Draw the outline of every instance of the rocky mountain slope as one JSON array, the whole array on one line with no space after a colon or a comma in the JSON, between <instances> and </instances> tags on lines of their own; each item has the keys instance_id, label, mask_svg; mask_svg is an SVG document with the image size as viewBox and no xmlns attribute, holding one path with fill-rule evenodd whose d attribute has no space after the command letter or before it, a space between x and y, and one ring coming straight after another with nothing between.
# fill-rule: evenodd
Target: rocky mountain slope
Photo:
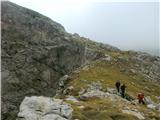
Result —
<instances>
[{"instance_id":1,"label":"rocky mountain slope","mask_svg":"<svg viewBox=\"0 0 160 120\"><path fill-rule=\"evenodd\" d=\"M64 75L69 73L82 65L84 65L88 62L99 58L104 55L103 53L98 51L91 48L87 48L83 43L79 42L75 36L70 34L66 32L63 26L40 14L31 10L27 9L7 1L2 1L2 18L1 22L2 26L2 79L2 109L3 119L13 119L17 113L20 102L23 100L24 96L31 95L37 95L54 96L57 88L57 83L60 77Z\"/></svg>"},{"instance_id":2,"label":"rocky mountain slope","mask_svg":"<svg viewBox=\"0 0 160 120\"><path fill-rule=\"evenodd\" d=\"M48 96L53 97L56 93L56 97L63 99L73 107L73 119L86 120L94 119L96 120L111 119L116 120L120 119L116 115L120 116L121 119L138 119L131 115L131 116L126 113L119 113L118 109L124 108L126 101L118 97L122 101L117 101L116 104L122 104L122 106L112 106L112 100L97 97L93 95L86 100L75 103L66 99L71 96L77 100L80 99L79 93L84 90L83 97L87 92L88 86L92 86L92 84L98 83L101 88L98 93L103 93L108 94L107 88L113 88L116 80L120 80L128 85L128 93L135 98L136 94L140 91L144 91L147 96L150 96L155 103L159 103L160 75L160 58L143 53L128 51L121 51L115 47L105 44L95 42L83 37L81 37L77 34L70 34L66 32L63 26L36 12L22 7L10 2L4 1L2 3L2 15L1 19L2 31L2 41L1 39L2 46L1 53L2 63L1 67L2 81L2 120L12 120L16 119L19 109L20 104L25 97L26 96ZM159 119L157 111L151 110L143 106L138 107L138 104L134 109L141 111L145 111L142 116L145 118L150 118ZM93 117L97 110L100 109L97 116ZM113 109L117 109L114 113L114 115L110 115ZM106 108L102 107L106 106Z\"/></svg>"},{"instance_id":3,"label":"rocky mountain slope","mask_svg":"<svg viewBox=\"0 0 160 120\"><path fill-rule=\"evenodd\" d=\"M160 83L155 80L150 79L150 77L146 77L142 71L137 71L139 70L137 67L133 68L134 64L138 64L135 60L133 64L131 61L125 60L127 52L120 52L119 54L123 60L119 60L116 54L112 55L106 55L106 57L95 61L84 67L75 71L70 75L71 79L67 83L64 88L61 92L57 94L57 97L63 99L67 102L71 104L73 109L73 119L86 120L137 120L141 119L148 120L160 120L160 93L159 88L160 90ZM115 82L119 79L123 85L124 83L127 87L126 92L126 98L124 99L119 96L121 95L117 93L115 89ZM137 98L137 94L144 91L146 101L146 105L138 104Z\"/></svg>"}]
</instances>

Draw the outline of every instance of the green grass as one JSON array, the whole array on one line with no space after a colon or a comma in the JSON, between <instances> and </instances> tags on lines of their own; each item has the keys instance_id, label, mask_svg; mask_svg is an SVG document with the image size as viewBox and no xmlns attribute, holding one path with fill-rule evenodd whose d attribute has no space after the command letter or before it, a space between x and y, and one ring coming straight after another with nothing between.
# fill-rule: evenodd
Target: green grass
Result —
<instances>
[{"instance_id":1,"label":"green grass","mask_svg":"<svg viewBox=\"0 0 160 120\"><path fill-rule=\"evenodd\" d=\"M73 119L88 120L120 120L118 119L123 120L137 120L137 118L131 115L125 114L121 112L117 106L117 104L113 106L113 105L112 101L110 101L106 99L102 99L93 97L94 98L91 98L84 102L74 103L69 101L65 101L71 104L74 110L73 117ZM83 109L79 108L80 105L85 107Z\"/></svg>"},{"instance_id":2,"label":"green grass","mask_svg":"<svg viewBox=\"0 0 160 120\"><path fill-rule=\"evenodd\" d=\"M120 82L126 84L127 88L126 90L128 94L129 94L136 98L138 93L142 91L144 92L146 96L151 96L154 100L156 95L157 96L160 95L160 90L159 92L160 86L153 82L148 81L143 77L139 75L134 76L134 79L133 76L128 75L125 73L120 72L120 70L116 65L112 65L108 63L102 62L95 62L94 64L93 62L93 67L92 67L87 71L83 70L78 74L73 74L73 78L69 84L68 85L74 86L75 90L74 88L73 94L76 95L77 95L81 88L86 88L88 84L92 84L90 83L99 81L102 83L103 89L106 89L108 87L114 88L115 86L115 82L118 80L122 81ZM147 90L144 88L146 87L150 88ZM154 89L154 90L152 89L153 87Z\"/></svg>"},{"instance_id":3,"label":"green grass","mask_svg":"<svg viewBox=\"0 0 160 120\"><path fill-rule=\"evenodd\" d=\"M156 98L155 96L159 96L160 94L160 90L159 92L160 87L157 83L149 81L139 74L133 75L129 73L123 72L122 73L120 67L115 64L116 63L111 64L110 62L96 61L90 65L90 66L88 70L82 70L81 69L79 73L73 73L71 76L72 79L70 81L67 85L68 86L72 86L75 88L71 91L71 95L72 95L78 98L78 93L80 90L88 88L88 85L94 82L96 82L100 81L102 84L103 91L104 90L108 87L113 88L115 88L115 82L120 79L121 83L125 83L127 87L126 92L130 95L136 99L137 99L137 94L140 92L144 92L146 96L150 96L153 101L158 102L159 102ZM121 112L120 109L124 109L125 103L118 103L116 104L106 99L92 98L88 100L78 103L74 103L70 102L74 110L73 117L82 120L137 120L137 118L131 115L128 115ZM145 116L150 117L154 117L158 116L158 112L147 108L147 107L143 105L139 105L135 106L134 105L130 105L131 108L135 108L139 110L141 112L145 113ZM128 64L124 62L120 64L125 68L129 67L128 66ZM79 104L85 106L85 108L84 109L80 109L78 108ZM148 89L144 88L148 86Z\"/></svg>"}]
</instances>

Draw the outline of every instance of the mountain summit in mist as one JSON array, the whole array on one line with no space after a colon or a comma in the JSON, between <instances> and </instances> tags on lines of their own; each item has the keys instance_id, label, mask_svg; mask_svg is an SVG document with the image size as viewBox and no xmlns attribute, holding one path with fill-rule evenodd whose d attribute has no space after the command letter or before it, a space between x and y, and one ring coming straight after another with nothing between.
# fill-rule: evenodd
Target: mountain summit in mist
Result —
<instances>
[{"instance_id":1,"label":"mountain summit in mist","mask_svg":"<svg viewBox=\"0 0 160 120\"><path fill-rule=\"evenodd\" d=\"M144 53L129 51L122 51L115 47L106 44L94 42L87 38L81 37L77 34L71 34L67 33L62 25L36 12L7 1L2 1L2 16L1 21L2 29L2 46L1 53L2 63L1 67L2 81L2 119L5 120L58 120L115 120L130 120L145 119L147 120L160 119L159 113L160 93L159 91L160 87L160 58L156 56L152 56L148 54ZM113 92L114 90L114 84L116 80L126 83L127 89L127 93L132 98L132 102L122 98ZM140 106L136 101L136 94L142 90L152 101L154 107ZM50 100L54 97L59 100ZM62 108L62 111L58 112L59 108Z\"/></svg>"}]
</instances>

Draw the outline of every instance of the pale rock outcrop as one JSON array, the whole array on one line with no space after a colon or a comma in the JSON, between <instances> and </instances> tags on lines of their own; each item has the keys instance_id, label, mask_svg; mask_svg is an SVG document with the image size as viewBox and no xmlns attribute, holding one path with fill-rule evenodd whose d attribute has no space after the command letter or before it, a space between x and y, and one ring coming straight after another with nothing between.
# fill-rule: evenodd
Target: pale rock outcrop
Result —
<instances>
[{"instance_id":1,"label":"pale rock outcrop","mask_svg":"<svg viewBox=\"0 0 160 120\"><path fill-rule=\"evenodd\" d=\"M145 103L148 104L153 104L155 103L151 100L150 96L146 96L144 100Z\"/></svg>"},{"instance_id":2,"label":"pale rock outcrop","mask_svg":"<svg viewBox=\"0 0 160 120\"><path fill-rule=\"evenodd\" d=\"M109 97L109 93L106 93L102 91L98 90L93 90L89 91L80 96L80 99L83 100L87 99L88 98L95 97L104 98Z\"/></svg>"},{"instance_id":3,"label":"pale rock outcrop","mask_svg":"<svg viewBox=\"0 0 160 120\"><path fill-rule=\"evenodd\" d=\"M104 54L106 55L102 58L101 59L101 60L105 61L109 61L108 62L112 60L112 57L110 55Z\"/></svg>"},{"instance_id":4,"label":"pale rock outcrop","mask_svg":"<svg viewBox=\"0 0 160 120\"><path fill-rule=\"evenodd\" d=\"M59 79L59 87L64 87L64 86L69 78L69 76L67 75L65 75Z\"/></svg>"},{"instance_id":5,"label":"pale rock outcrop","mask_svg":"<svg viewBox=\"0 0 160 120\"><path fill-rule=\"evenodd\" d=\"M120 101L126 102L126 104L130 103L128 100L124 99L118 95L114 93L111 93L102 91L102 89L101 82L93 82L93 83L88 85L88 89L86 90L81 89L83 90L79 92L79 96L80 100L87 100L88 98L97 97L101 98L102 99L109 99L114 102L122 102Z\"/></svg>"},{"instance_id":6,"label":"pale rock outcrop","mask_svg":"<svg viewBox=\"0 0 160 120\"><path fill-rule=\"evenodd\" d=\"M73 96L67 96L66 100L68 100L74 102L80 102Z\"/></svg>"},{"instance_id":7,"label":"pale rock outcrop","mask_svg":"<svg viewBox=\"0 0 160 120\"><path fill-rule=\"evenodd\" d=\"M148 104L147 107L151 109L155 109L157 107L153 104Z\"/></svg>"},{"instance_id":8,"label":"pale rock outcrop","mask_svg":"<svg viewBox=\"0 0 160 120\"><path fill-rule=\"evenodd\" d=\"M145 103L146 103L148 108L160 111L160 103L158 104L152 101L150 97L151 96L147 96L146 98L145 96Z\"/></svg>"},{"instance_id":9,"label":"pale rock outcrop","mask_svg":"<svg viewBox=\"0 0 160 120\"><path fill-rule=\"evenodd\" d=\"M151 103L153 104L148 104L147 107L151 109L153 109L159 111L160 111L160 102L159 104L155 103Z\"/></svg>"},{"instance_id":10,"label":"pale rock outcrop","mask_svg":"<svg viewBox=\"0 0 160 120\"><path fill-rule=\"evenodd\" d=\"M88 87L87 91L96 90L102 90L102 83L99 81L95 82L94 82L88 85Z\"/></svg>"},{"instance_id":11,"label":"pale rock outcrop","mask_svg":"<svg viewBox=\"0 0 160 120\"><path fill-rule=\"evenodd\" d=\"M107 92L111 93L112 94L116 94L117 92L117 90L116 89L107 87Z\"/></svg>"},{"instance_id":12,"label":"pale rock outcrop","mask_svg":"<svg viewBox=\"0 0 160 120\"><path fill-rule=\"evenodd\" d=\"M143 120L146 118L139 112L130 110L122 110L123 113L129 114L137 117L138 119Z\"/></svg>"},{"instance_id":13,"label":"pale rock outcrop","mask_svg":"<svg viewBox=\"0 0 160 120\"><path fill-rule=\"evenodd\" d=\"M46 97L41 96L37 97L38 96L33 96L31 97L25 97L25 98L22 102L20 106L20 110L18 114L17 120L70 120L72 117L72 112L73 110L70 105L64 102L62 101L64 100L57 99Z\"/></svg>"}]
</instances>

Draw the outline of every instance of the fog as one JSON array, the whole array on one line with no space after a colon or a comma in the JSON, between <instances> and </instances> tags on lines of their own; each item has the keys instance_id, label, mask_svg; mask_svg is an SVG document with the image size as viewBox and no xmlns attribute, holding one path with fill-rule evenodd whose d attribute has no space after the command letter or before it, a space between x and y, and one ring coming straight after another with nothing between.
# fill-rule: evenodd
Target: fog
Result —
<instances>
[{"instance_id":1,"label":"fog","mask_svg":"<svg viewBox=\"0 0 160 120\"><path fill-rule=\"evenodd\" d=\"M66 1L62 0L58 1L47 0L43 1L29 0L10 0L13 2L25 7L29 8L49 17L54 21L58 22L64 26L67 32L73 33L77 33L81 36L89 38L92 40L109 44L117 47L123 50L127 50L144 51L150 53L154 55L160 55L159 29L160 25L159 24L159 8L160 4L157 2L106 2L102 1L98 2L88 2L77 0L77 2L70 0Z\"/></svg>"}]
</instances>

